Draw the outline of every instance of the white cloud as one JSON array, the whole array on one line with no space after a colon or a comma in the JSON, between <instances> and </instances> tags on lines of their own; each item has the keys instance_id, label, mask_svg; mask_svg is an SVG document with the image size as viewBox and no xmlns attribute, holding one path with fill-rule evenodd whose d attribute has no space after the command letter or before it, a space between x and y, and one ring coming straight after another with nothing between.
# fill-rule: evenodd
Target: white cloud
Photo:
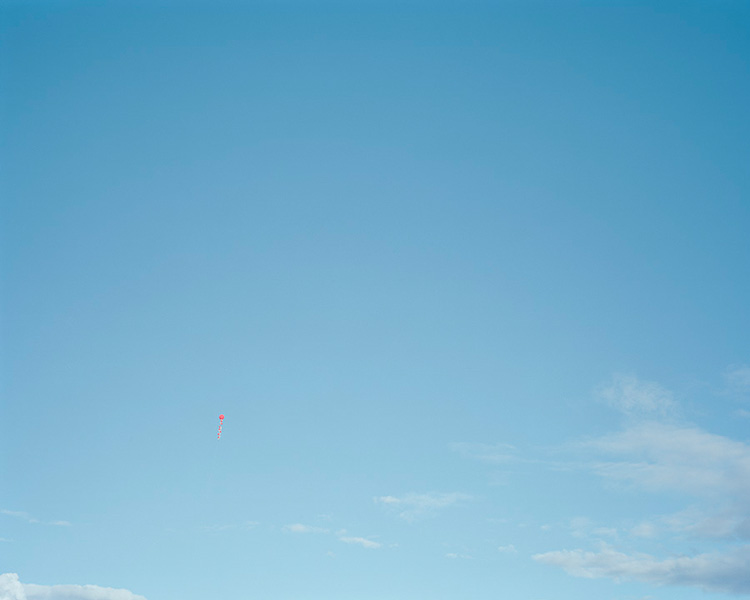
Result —
<instances>
[{"instance_id":1,"label":"white cloud","mask_svg":"<svg viewBox=\"0 0 750 600\"><path fill-rule=\"evenodd\" d=\"M23 586L20 582L16 573L7 573L3 574L0 574L0 600L27 600Z\"/></svg>"},{"instance_id":2,"label":"white cloud","mask_svg":"<svg viewBox=\"0 0 750 600\"><path fill-rule=\"evenodd\" d=\"M457 559L472 560L473 556L465 554L455 553L447 553L446 552L445 557L451 559Z\"/></svg>"},{"instance_id":3,"label":"white cloud","mask_svg":"<svg viewBox=\"0 0 750 600\"><path fill-rule=\"evenodd\" d=\"M635 581L660 585L680 585L697 587L707 591L741 594L750 594L750 546L742 546L722 554L718 553L702 554L692 557L683 556L661 560L647 554L625 554L608 547L597 553L580 550L565 550L533 555L534 559L543 563L560 567L575 576L588 578L609 577L616 580Z\"/></svg>"},{"instance_id":4,"label":"white cloud","mask_svg":"<svg viewBox=\"0 0 750 600\"><path fill-rule=\"evenodd\" d=\"M620 432L584 442L580 446L608 454L622 456L620 460L594 462L590 466L597 474L610 480L627 483L633 488L656 492L685 493L704 503L706 508L695 506L674 515L658 518L656 523L642 523L631 530L631 534L638 537L654 537L658 531L683 534L696 538L729 539L750 539L750 445L718 435L709 433L693 426L678 426L655 423L645 423Z\"/></svg>"},{"instance_id":5,"label":"white cloud","mask_svg":"<svg viewBox=\"0 0 750 600\"><path fill-rule=\"evenodd\" d=\"M570 527L572 535L580 538L587 537L588 531L592 526L591 520L585 517L575 517L570 520Z\"/></svg>"},{"instance_id":6,"label":"white cloud","mask_svg":"<svg viewBox=\"0 0 750 600\"><path fill-rule=\"evenodd\" d=\"M654 538L657 532L657 529L653 523L647 522L643 522L633 527L630 531L630 535L641 538Z\"/></svg>"},{"instance_id":7,"label":"white cloud","mask_svg":"<svg viewBox=\"0 0 750 600\"><path fill-rule=\"evenodd\" d=\"M4 509L0 509L0 514L6 515L26 521L27 523L60 526L71 526L70 522L62 520L51 521L49 522L44 522L36 518L24 511L16 511Z\"/></svg>"},{"instance_id":8,"label":"white cloud","mask_svg":"<svg viewBox=\"0 0 750 600\"><path fill-rule=\"evenodd\" d=\"M615 375L611 384L598 388L598 395L609 405L627 415L635 416L642 415L668 415L677 408L677 404L674 400L671 392L654 382L641 381L632 376Z\"/></svg>"},{"instance_id":9,"label":"white cloud","mask_svg":"<svg viewBox=\"0 0 750 600\"><path fill-rule=\"evenodd\" d=\"M294 524L286 525L282 528L284 532L293 533L300 533L304 534L311 533L326 533L329 531L324 528L306 525L297 523L298 524Z\"/></svg>"},{"instance_id":10,"label":"white cloud","mask_svg":"<svg viewBox=\"0 0 750 600\"><path fill-rule=\"evenodd\" d=\"M451 449L459 454L463 457L488 463L497 464L506 463L517 460L515 454L516 448L509 444L497 443L499 444L488 444L459 442L451 444Z\"/></svg>"},{"instance_id":11,"label":"white cloud","mask_svg":"<svg viewBox=\"0 0 750 600\"><path fill-rule=\"evenodd\" d=\"M119 589L89 585L54 585L50 586L31 584L21 584L16 573L7 573L0 576L0 600L147 600L143 597L124 589Z\"/></svg>"},{"instance_id":12,"label":"white cloud","mask_svg":"<svg viewBox=\"0 0 750 600\"><path fill-rule=\"evenodd\" d=\"M260 522L254 521L244 521L246 522L206 526L202 527L203 531L215 533L229 531L244 531L252 529L258 526Z\"/></svg>"},{"instance_id":13,"label":"white cloud","mask_svg":"<svg viewBox=\"0 0 750 600\"><path fill-rule=\"evenodd\" d=\"M600 536L611 537L617 537L618 532L616 528L600 527L592 529L591 533L592 535L602 537Z\"/></svg>"},{"instance_id":14,"label":"white cloud","mask_svg":"<svg viewBox=\"0 0 750 600\"><path fill-rule=\"evenodd\" d=\"M670 540L684 543L709 542L712 552L700 554L695 549L692 556L674 555L660 558L647 554L622 552L604 544L597 553L578 549L556 551L534 556L536 561L561 567L571 574L582 577L603 577L663 585L681 585L698 587L704 590L750 595L750 545L735 545L740 541L750 540L750 444L707 432L696 426L669 422L660 417L675 417L679 408L669 392L657 384L641 382L634 378L618 376L612 385L600 391L602 397L628 417L628 425L624 430L573 444L579 449L594 453L597 459L583 463L584 467L612 482L626 485L631 492L668 493L673 499L683 495L693 504L689 508L673 514L649 517L629 528L630 539L647 538L658 540L658 547L668 547ZM593 535L618 537L618 530L601 527L593 528L586 519L575 519L570 522L573 536L589 538ZM750 368L731 370L728 377L735 387L747 385L750 390ZM717 544L724 541L723 551Z\"/></svg>"},{"instance_id":15,"label":"white cloud","mask_svg":"<svg viewBox=\"0 0 750 600\"><path fill-rule=\"evenodd\" d=\"M472 499L469 495L457 492L449 493L410 493L400 497L392 496L383 496L374 498L375 502L383 504L399 511L398 516L408 521L411 521L423 517L429 517L434 516L440 510L460 503Z\"/></svg>"},{"instance_id":16,"label":"white cloud","mask_svg":"<svg viewBox=\"0 0 750 600\"><path fill-rule=\"evenodd\" d=\"M617 537L618 533L616 528L598 526L596 528L590 518L578 516L570 519L569 528L572 536L578 538L603 537Z\"/></svg>"},{"instance_id":17,"label":"white cloud","mask_svg":"<svg viewBox=\"0 0 750 600\"><path fill-rule=\"evenodd\" d=\"M517 551L514 545L512 544L508 544L510 545L500 546L498 547L498 551L502 553L517 553Z\"/></svg>"},{"instance_id":18,"label":"white cloud","mask_svg":"<svg viewBox=\"0 0 750 600\"><path fill-rule=\"evenodd\" d=\"M711 434L694 427L681 427L656 423L646 423L619 433L606 436L580 444L610 454L628 455L633 458L624 461L595 463L594 468L597 473L608 478L626 481L650 490L682 491L699 496L740 496L750 499L750 446L719 435Z\"/></svg>"},{"instance_id":19,"label":"white cloud","mask_svg":"<svg viewBox=\"0 0 750 600\"><path fill-rule=\"evenodd\" d=\"M693 538L710 539L730 539L737 538L750 541L750 516L748 507L744 503L736 502L720 509L714 508L709 512L695 506L671 515L660 518L664 528Z\"/></svg>"},{"instance_id":20,"label":"white cloud","mask_svg":"<svg viewBox=\"0 0 750 600\"><path fill-rule=\"evenodd\" d=\"M628 484L631 489L687 495L698 503L676 514L651 518L632 527L628 533L635 538L659 538L662 544L671 536L696 540L750 540L750 445L702 430L696 426L647 421L631 425L622 431L581 442L576 446L596 453L606 459L587 464L595 473L610 480ZM726 593L750 593L750 545L728 547L726 551L660 559L647 554L620 552L605 545L601 551L565 550L536 555L534 560L564 568L568 572L579 577L609 577L619 580L630 580L661 585L682 585ZM650 392L637 396L633 391L622 411L631 416L637 411L665 414L670 408L671 398L664 395L656 384L649 384ZM590 529L584 519L571 521L572 533L606 534L607 528ZM610 395L618 401L628 394L614 394Z\"/></svg>"},{"instance_id":21,"label":"white cloud","mask_svg":"<svg viewBox=\"0 0 750 600\"><path fill-rule=\"evenodd\" d=\"M348 544L353 544L360 545L365 548L370 549L376 549L381 547L380 543L361 537L355 537L343 536L338 538L341 541Z\"/></svg>"},{"instance_id":22,"label":"white cloud","mask_svg":"<svg viewBox=\"0 0 750 600\"><path fill-rule=\"evenodd\" d=\"M730 393L745 394L750 393L750 365L731 365L724 373L724 377L730 392Z\"/></svg>"},{"instance_id":23,"label":"white cloud","mask_svg":"<svg viewBox=\"0 0 750 600\"><path fill-rule=\"evenodd\" d=\"M27 600L146 600L143 596L135 594L125 589L119 589L96 586L97 585L62 585L44 586L32 584L24 585Z\"/></svg>"},{"instance_id":24,"label":"white cloud","mask_svg":"<svg viewBox=\"0 0 750 600\"><path fill-rule=\"evenodd\" d=\"M1 514L21 519L29 523L39 523L40 521L32 516L28 513L24 511L16 511L4 509L0 509L0 514Z\"/></svg>"}]
</instances>

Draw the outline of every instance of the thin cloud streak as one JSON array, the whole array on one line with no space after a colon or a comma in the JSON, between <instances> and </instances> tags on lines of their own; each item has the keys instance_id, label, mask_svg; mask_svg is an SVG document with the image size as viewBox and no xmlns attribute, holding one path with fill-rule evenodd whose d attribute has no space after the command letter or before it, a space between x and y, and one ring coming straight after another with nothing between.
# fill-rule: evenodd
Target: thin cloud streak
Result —
<instances>
[{"instance_id":1,"label":"thin cloud streak","mask_svg":"<svg viewBox=\"0 0 750 600\"><path fill-rule=\"evenodd\" d=\"M342 542L349 544L361 545L363 547L369 549L376 549L382 546L380 543L361 537L357 537L343 536L338 538Z\"/></svg>"},{"instance_id":2,"label":"thin cloud streak","mask_svg":"<svg viewBox=\"0 0 750 600\"><path fill-rule=\"evenodd\" d=\"M51 585L53 586L20 583L17 573L5 573L0 576L0 600L147 600L144 596L138 595L125 589L120 589L90 585Z\"/></svg>"},{"instance_id":3,"label":"thin cloud streak","mask_svg":"<svg viewBox=\"0 0 750 600\"><path fill-rule=\"evenodd\" d=\"M729 392L740 395L746 395L750 394L750 365L731 365L724 373L724 378Z\"/></svg>"},{"instance_id":4,"label":"thin cloud streak","mask_svg":"<svg viewBox=\"0 0 750 600\"><path fill-rule=\"evenodd\" d=\"M403 519L409 521L417 519L435 516L441 510L473 499L470 495L458 492L446 493L429 492L431 493L409 493L400 497L392 496L382 496L374 498L375 502L381 504L398 511L398 516Z\"/></svg>"},{"instance_id":5,"label":"thin cloud streak","mask_svg":"<svg viewBox=\"0 0 750 600\"><path fill-rule=\"evenodd\" d=\"M478 443L458 442L450 445L451 450L466 458L492 464L501 464L518 461L519 459L515 454L516 448L509 444L500 443L496 444L484 444Z\"/></svg>"},{"instance_id":6,"label":"thin cloud streak","mask_svg":"<svg viewBox=\"0 0 750 600\"><path fill-rule=\"evenodd\" d=\"M253 529L259 525L259 522L255 521L247 521L240 523L217 525L211 525L202 527L202 531L214 533L218 532L233 531L245 531Z\"/></svg>"},{"instance_id":7,"label":"thin cloud streak","mask_svg":"<svg viewBox=\"0 0 750 600\"><path fill-rule=\"evenodd\" d=\"M16 511L4 509L0 509L0 514L1 514L21 519L29 523L40 523L40 521L32 516L28 513L24 511Z\"/></svg>"},{"instance_id":8,"label":"thin cloud streak","mask_svg":"<svg viewBox=\"0 0 750 600\"><path fill-rule=\"evenodd\" d=\"M28 513L24 511L17 511L5 509L0 509L0 514L20 519L31 524L37 524L57 526L63 526L67 527L72 525L69 521L61 520L49 521L47 522L39 520Z\"/></svg>"},{"instance_id":9,"label":"thin cloud streak","mask_svg":"<svg viewBox=\"0 0 750 600\"><path fill-rule=\"evenodd\" d=\"M681 427L657 423L646 423L618 433L581 443L580 447L593 449L603 453L627 455L637 460L595 462L593 468L601 477L630 482L645 489L657 491L681 491L697 496L732 496L750 500L750 446L719 435L708 433L695 427Z\"/></svg>"},{"instance_id":10,"label":"thin cloud streak","mask_svg":"<svg viewBox=\"0 0 750 600\"><path fill-rule=\"evenodd\" d=\"M580 550L565 550L536 554L532 558L539 562L560 567L570 574L578 577L595 578L607 577L620 581L634 581L659 585L675 585L697 587L706 591L736 594L750 594L750 546L743 546L724 553L708 553L690 557L682 557L660 560L648 554L625 554L608 547L597 553Z\"/></svg>"},{"instance_id":11,"label":"thin cloud streak","mask_svg":"<svg viewBox=\"0 0 750 600\"><path fill-rule=\"evenodd\" d=\"M678 406L671 392L655 382L644 382L632 376L618 374L614 376L611 384L600 387L597 391L598 396L611 407L629 416L657 415L665 416L676 411Z\"/></svg>"},{"instance_id":12,"label":"thin cloud streak","mask_svg":"<svg viewBox=\"0 0 750 600\"><path fill-rule=\"evenodd\" d=\"M599 459L577 465L609 481L626 485L633 491L656 493L682 494L692 498L694 505L677 513L644 520L630 528L628 532L632 539L656 539L662 544L670 538L715 542L750 540L750 444L707 432L694 425L676 424L660 418L676 415L679 408L668 391L656 384L620 377L600 395L629 418L629 425L622 431L568 445L568 449L576 449L595 454ZM562 550L533 555L535 561L560 567L576 577L601 577L661 585L675 585L696 587L708 591L736 594L750 594L750 545L728 546L722 551L661 559L648 554L622 552L602 543L600 551ZM590 532L600 535L610 532L617 538L617 530L599 527ZM745 370L740 375L744 384Z\"/></svg>"},{"instance_id":13,"label":"thin cloud streak","mask_svg":"<svg viewBox=\"0 0 750 600\"><path fill-rule=\"evenodd\" d=\"M289 533L305 534L318 533L328 533L328 529L296 523L297 524L293 524L285 525L282 529L283 531Z\"/></svg>"}]
</instances>

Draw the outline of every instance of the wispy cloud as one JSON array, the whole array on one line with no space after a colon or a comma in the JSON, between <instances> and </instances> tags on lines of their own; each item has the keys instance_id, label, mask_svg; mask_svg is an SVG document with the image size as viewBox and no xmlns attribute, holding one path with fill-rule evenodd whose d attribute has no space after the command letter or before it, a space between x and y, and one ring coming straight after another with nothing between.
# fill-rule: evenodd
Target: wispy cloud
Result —
<instances>
[{"instance_id":1,"label":"wispy cloud","mask_svg":"<svg viewBox=\"0 0 750 600\"><path fill-rule=\"evenodd\" d=\"M518 460L515 447L509 444L500 443L494 444L489 444L460 442L449 445L452 450L465 458L493 464L501 464L511 462Z\"/></svg>"},{"instance_id":2,"label":"wispy cloud","mask_svg":"<svg viewBox=\"0 0 750 600\"><path fill-rule=\"evenodd\" d=\"M514 545L512 544L508 545L498 546L498 551L502 553L517 553L517 551Z\"/></svg>"},{"instance_id":3,"label":"wispy cloud","mask_svg":"<svg viewBox=\"0 0 750 600\"><path fill-rule=\"evenodd\" d=\"M226 524L203 526L201 530L208 532L244 531L253 529L259 525L259 522L255 521L243 521L245 522Z\"/></svg>"},{"instance_id":4,"label":"wispy cloud","mask_svg":"<svg viewBox=\"0 0 750 600\"><path fill-rule=\"evenodd\" d=\"M750 546L739 547L724 553L708 553L690 557L680 557L661 560L647 554L625 554L606 546L599 552L588 552L581 550L563 550L534 555L533 558L539 562L560 567L575 576L591 578L608 577L616 580L633 581L662 585L677 585L697 587L707 591L741 594L750 593Z\"/></svg>"},{"instance_id":5,"label":"wispy cloud","mask_svg":"<svg viewBox=\"0 0 750 600\"><path fill-rule=\"evenodd\" d=\"M673 514L654 516L622 529L630 534L631 543L639 539L656 539L662 547L671 540L710 543L714 552L684 556L659 558L648 554L621 551L605 544L596 553L580 549L555 551L533 556L537 561L561 567L573 575L584 577L605 577L665 585L688 585L711 591L734 593L750 593L750 545L726 545L723 551L715 545L721 541L734 543L750 539L750 444L708 432L694 425L671 422L663 417L673 417L680 411L670 392L657 384L619 376L613 384L601 390L601 396L628 417L628 425L621 431L582 441L570 446L587 452L596 458L578 464L610 482L626 486L631 492L668 493L674 498L683 495L690 503L690 507ZM617 529L604 527L591 528L590 523L571 523L572 534L589 539L594 535L619 538ZM745 384L745 368L730 371L736 385Z\"/></svg>"},{"instance_id":6,"label":"wispy cloud","mask_svg":"<svg viewBox=\"0 0 750 600\"><path fill-rule=\"evenodd\" d=\"M723 507L714 506L709 510L696 505L672 514L659 516L647 521L642 522L631 529L630 534L635 537L653 538L670 534L676 534L689 539L718 540L750 540L750 517L747 507L741 503L730 503Z\"/></svg>"},{"instance_id":7,"label":"wispy cloud","mask_svg":"<svg viewBox=\"0 0 750 600\"><path fill-rule=\"evenodd\" d=\"M365 537L349 535L346 529L340 529L333 531L325 528L297 523L285 525L282 529L283 532L289 534L318 534L333 535L341 542L352 545L358 545L367 549L377 549L382 547L381 543ZM334 556L333 552L329 552L328 556Z\"/></svg>"},{"instance_id":8,"label":"wispy cloud","mask_svg":"<svg viewBox=\"0 0 750 600\"><path fill-rule=\"evenodd\" d=\"M608 527L596 527L591 530L591 535L599 537L606 537L615 538L618 536L618 532L616 528Z\"/></svg>"},{"instance_id":9,"label":"wispy cloud","mask_svg":"<svg viewBox=\"0 0 750 600\"><path fill-rule=\"evenodd\" d=\"M71 526L71 522L62 520L48 521L42 521L36 518L24 511L17 511L4 509L0 509L0 514L20 519L28 523L57 526Z\"/></svg>"},{"instance_id":10,"label":"wispy cloud","mask_svg":"<svg viewBox=\"0 0 750 600\"><path fill-rule=\"evenodd\" d=\"M0 514L4 515L9 516L23 520L29 523L40 523L39 520L33 517L28 513L24 511L16 511L4 509L0 509Z\"/></svg>"},{"instance_id":11,"label":"wispy cloud","mask_svg":"<svg viewBox=\"0 0 750 600\"><path fill-rule=\"evenodd\" d=\"M634 376L622 375L615 375L611 383L598 388L597 393L600 398L615 409L629 416L639 416L650 415L665 416L677 410L677 404L671 392L657 383L640 380Z\"/></svg>"},{"instance_id":12,"label":"wispy cloud","mask_svg":"<svg viewBox=\"0 0 750 600\"><path fill-rule=\"evenodd\" d=\"M398 516L408 521L426 517L433 517L441 510L473 499L470 495L458 492L446 493L429 492L431 493L409 493L399 497L395 496L382 496L374 498L375 502L397 511Z\"/></svg>"},{"instance_id":13,"label":"wispy cloud","mask_svg":"<svg viewBox=\"0 0 750 600\"><path fill-rule=\"evenodd\" d=\"M745 396L750 396L750 365L732 365L724 371L724 377L729 393L733 394L737 394Z\"/></svg>"},{"instance_id":14,"label":"wispy cloud","mask_svg":"<svg viewBox=\"0 0 750 600\"><path fill-rule=\"evenodd\" d=\"M592 527L592 523L590 519L586 517L579 517L581 516L570 519L569 527L571 534L575 537L583 538L588 536L588 532Z\"/></svg>"},{"instance_id":15,"label":"wispy cloud","mask_svg":"<svg viewBox=\"0 0 750 600\"><path fill-rule=\"evenodd\" d=\"M5 600L147 600L143 596L135 594L125 589L119 589L89 585L54 585L50 586L31 584L22 584L19 580L18 575L14 573L0 574L0 599Z\"/></svg>"},{"instance_id":16,"label":"wispy cloud","mask_svg":"<svg viewBox=\"0 0 750 600\"><path fill-rule=\"evenodd\" d=\"M285 525L282 529L283 531L289 533L307 534L314 533L328 533L329 530L324 528L296 523L297 524L293 524Z\"/></svg>"},{"instance_id":17,"label":"wispy cloud","mask_svg":"<svg viewBox=\"0 0 750 600\"><path fill-rule=\"evenodd\" d=\"M700 496L739 496L750 500L750 445L718 435L709 433L695 427L679 426L657 423L645 423L621 432L585 442L580 445L608 454L627 456L628 460L597 462L592 466L598 474L607 478L628 482L648 490L668 490L681 491Z\"/></svg>"},{"instance_id":18,"label":"wispy cloud","mask_svg":"<svg viewBox=\"0 0 750 600\"><path fill-rule=\"evenodd\" d=\"M455 553L447 553L446 552L445 557L451 559L457 559L472 560L473 556L467 554Z\"/></svg>"},{"instance_id":19,"label":"wispy cloud","mask_svg":"<svg viewBox=\"0 0 750 600\"><path fill-rule=\"evenodd\" d=\"M649 522L642 522L630 529L630 535L641 538L652 538L656 536L658 529L653 523Z\"/></svg>"},{"instance_id":20,"label":"wispy cloud","mask_svg":"<svg viewBox=\"0 0 750 600\"><path fill-rule=\"evenodd\" d=\"M611 527L596 526L592 520L586 517L579 516L570 519L567 525L567 528L572 536L577 538L586 539L607 537L608 538L616 538L618 535L618 529Z\"/></svg>"},{"instance_id":21,"label":"wispy cloud","mask_svg":"<svg viewBox=\"0 0 750 600\"><path fill-rule=\"evenodd\" d=\"M382 544L366 538L362 537L340 536L338 539L342 542L349 544L361 545L363 547L369 549L375 549L380 548Z\"/></svg>"},{"instance_id":22,"label":"wispy cloud","mask_svg":"<svg viewBox=\"0 0 750 600\"><path fill-rule=\"evenodd\" d=\"M680 426L651 422L631 427L623 431L584 442L580 446L618 459L591 462L589 466L596 474L609 480L627 485L633 490L644 490L650 492L682 493L692 497L696 504L676 514L657 517L635 526L630 532L634 537L653 538L660 534L678 534L692 538L750 540L750 445L719 435L706 432L694 426Z\"/></svg>"}]
</instances>

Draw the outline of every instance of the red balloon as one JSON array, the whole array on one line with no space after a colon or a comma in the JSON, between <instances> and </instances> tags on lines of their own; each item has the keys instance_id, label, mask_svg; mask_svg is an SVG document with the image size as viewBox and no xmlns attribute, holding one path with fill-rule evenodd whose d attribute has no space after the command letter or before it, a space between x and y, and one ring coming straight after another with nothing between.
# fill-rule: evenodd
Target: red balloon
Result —
<instances>
[{"instance_id":1,"label":"red balloon","mask_svg":"<svg viewBox=\"0 0 750 600\"><path fill-rule=\"evenodd\" d=\"M220 420L223 420L224 419L224 415L222 414L220 415L219 416Z\"/></svg>"}]
</instances>

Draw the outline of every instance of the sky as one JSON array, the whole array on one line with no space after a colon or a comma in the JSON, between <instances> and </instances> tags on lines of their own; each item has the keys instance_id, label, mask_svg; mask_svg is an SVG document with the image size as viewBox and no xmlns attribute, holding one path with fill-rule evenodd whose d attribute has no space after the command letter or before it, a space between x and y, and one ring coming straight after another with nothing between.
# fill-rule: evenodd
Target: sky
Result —
<instances>
[{"instance_id":1,"label":"sky","mask_svg":"<svg viewBox=\"0 0 750 600\"><path fill-rule=\"evenodd\" d=\"M715 600L750 595L750 37L750 5L744 2L478 2L80 2L3 1L0 12L0 600L203 600L221 598L288 600Z\"/></svg>"}]
</instances>

